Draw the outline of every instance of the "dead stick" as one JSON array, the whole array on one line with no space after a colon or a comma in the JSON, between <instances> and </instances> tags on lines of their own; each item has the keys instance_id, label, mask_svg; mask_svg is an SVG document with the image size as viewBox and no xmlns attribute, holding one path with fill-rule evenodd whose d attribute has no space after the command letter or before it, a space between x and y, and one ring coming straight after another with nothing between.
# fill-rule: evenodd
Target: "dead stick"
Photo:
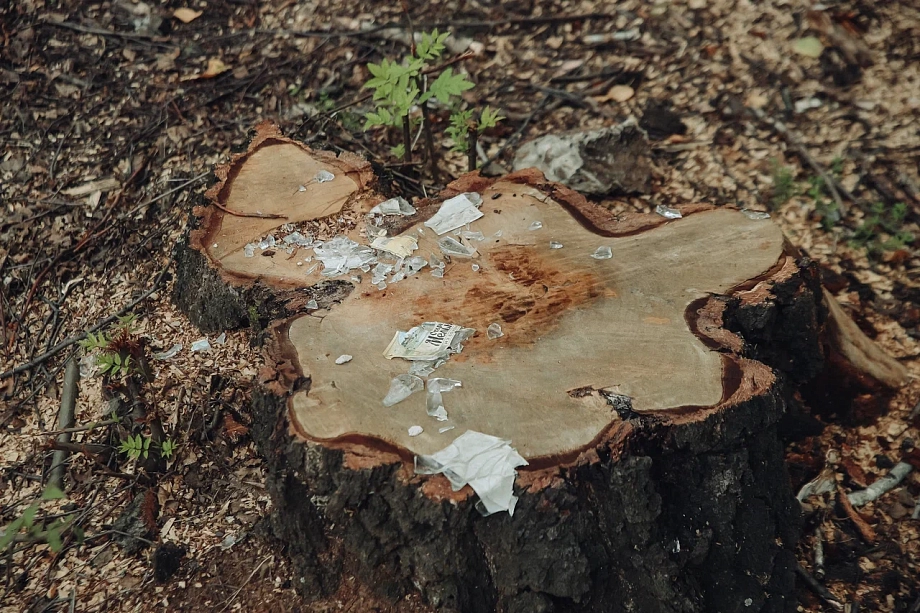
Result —
<instances>
[{"instance_id":1,"label":"dead stick","mask_svg":"<svg viewBox=\"0 0 920 613\"><path fill-rule=\"evenodd\" d=\"M121 420L118 419L111 419L98 422L92 422L86 425L55 430L32 434L25 434L28 436L55 436L66 433L70 434L92 430L117 423Z\"/></svg>"},{"instance_id":2,"label":"dead stick","mask_svg":"<svg viewBox=\"0 0 920 613\"><path fill-rule=\"evenodd\" d=\"M825 559L823 541L823 533L820 525L815 528L814 564L814 573L816 580L823 581L825 574Z\"/></svg>"},{"instance_id":3,"label":"dead stick","mask_svg":"<svg viewBox=\"0 0 920 613\"><path fill-rule=\"evenodd\" d=\"M865 542L873 545L877 539L877 535L874 529L860 516L851 503L848 497L842 489L838 485L838 500L841 506Z\"/></svg>"},{"instance_id":4,"label":"dead stick","mask_svg":"<svg viewBox=\"0 0 920 613\"><path fill-rule=\"evenodd\" d=\"M65 372L61 403L58 419L58 429L65 429L73 427L76 401L78 393L79 366L74 355L67 362ZM59 449L54 451L48 484L62 491L65 464L69 455L69 451L65 449ZM57 442L65 444L70 443L72 433L62 432L57 438Z\"/></svg>"},{"instance_id":5,"label":"dead stick","mask_svg":"<svg viewBox=\"0 0 920 613\"><path fill-rule=\"evenodd\" d=\"M875 500L895 487L913 470L913 466L905 462L898 462L887 475L879 479L865 489L855 492L850 493L847 497L850 504L854 506L861 506Z\"/></svg>"},{"instance_id":6,"label":"dead stick","mask_svg":"<svg viewBox=\"0 0 920 613\"><path fill-rule=\"evenodd\" d=\"M836 610L841 611L844 609L844 605L824 586L813 577L797 562L795 569L797 574L803 579L808 587L817 595Z\"/></svg>"}]
</instances>

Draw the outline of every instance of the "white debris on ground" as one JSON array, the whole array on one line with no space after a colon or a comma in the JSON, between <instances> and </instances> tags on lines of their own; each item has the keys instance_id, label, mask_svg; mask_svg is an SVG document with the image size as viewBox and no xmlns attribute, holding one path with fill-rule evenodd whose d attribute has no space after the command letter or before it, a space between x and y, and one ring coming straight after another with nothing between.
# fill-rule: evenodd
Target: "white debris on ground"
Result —
<instances>
[{"instance_id":1,"label":"white debris on ground","mask_svg":"<svg viewBox=\"0 0 920 613\"><path fill-rule=\"evenodd\" d=\"M517 472L515 468L529 464L511 445L509 441L475 431L468 430L443 449L431 455L420 455L415 457L415 473L420 474L445 474L455 492L469 484L480 498L481 510L485 516L506 510L512 516L518 499L513 494L513 487Z\"/></svg>"},{"instance_id":2,"label":"white debris on ground","mask_svg":"<svg viewBox=\"0 0 920 613\"><path fill-rule=\"evenodd\" d=\"M410 216L416 213L416 209L405 199L401 197L396 197L382 202L371 209L369 214L384 215Z\"/></svg>"}]
</instances>

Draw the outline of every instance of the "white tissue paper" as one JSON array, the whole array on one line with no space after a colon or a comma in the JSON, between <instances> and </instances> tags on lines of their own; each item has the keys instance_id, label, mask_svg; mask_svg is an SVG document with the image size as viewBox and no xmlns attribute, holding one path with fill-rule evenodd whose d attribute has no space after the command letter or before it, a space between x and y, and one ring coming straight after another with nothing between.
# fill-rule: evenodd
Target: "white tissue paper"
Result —
<instances>
[{"instance_id":1,"label":"white tissue paper","mask_svg":"<svg viewBox=\"0 0 920 613\"><path fill-rule=\"evenodd\" d=\"M510 441L475 431L467 430L444 449L428 456L423 455L415 457L415 473L420 474L444 474L450 482L453 490L458 491L468 483L479 496L486 515L506 511L512 516L517 499L512 493L517 467L527 465L527 461L510 446Z\"/></svg>"}]
</instances>

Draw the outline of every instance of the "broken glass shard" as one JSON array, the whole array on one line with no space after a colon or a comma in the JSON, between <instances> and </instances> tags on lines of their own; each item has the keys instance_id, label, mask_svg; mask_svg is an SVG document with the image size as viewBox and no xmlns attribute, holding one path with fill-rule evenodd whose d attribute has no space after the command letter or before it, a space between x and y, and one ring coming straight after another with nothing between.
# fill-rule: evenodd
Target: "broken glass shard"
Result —
<instances>
[{"instance_id":1,"label":"broken glass shard","mask_svg":"<svg viewBox=\"0 0 920 613\"><path fill-rule=\"evenodd\" d=\"M407 274L413 274L418 271L425 267L428 263L425 259L419 256L411 256L406 262Z\"/></svg>"},{"instance_id":2,"label":"broken glass shard","mask_svg":"<svg viewBox=\"0 0 920 613\"><path fill-rule=\"evenodd\" d=\"M447 392L459 387L462 387L462 382L458 380L436 377L438 378L432 378L427 381L426 388L429 391Z\"/></svg>"},{"instance_id":3,"label":"broken glass shard","mask_svg":"<svg viewBox=\"0 0 920 613\"><path fill-rule=\"evenodd\" d=\"M311 299L307 302L306 307L308 309L312 309L314 310L319 308L318 305L317 301L315 299Z\"/></svg>"},{"instance_id":4,"label":"broken glass shard","mask_svg":"<svg viewBox=\"0 0 920 613\"><path fill-rule=\"evenodd\" d=\"M208 351L212 348L207 338L206 337L201 339L197 340L192 343L190 348L192 352L204 351Z\"/></svg>"},{"instance_id":5,"label":"broken glass shard","mask_svg":"<svg viewBox=\"0 0 920 613\"><path fill-rule=\"evenodd\" d=\"M390 407L404 400L414 393L424 389L424 384L421 378L413 375L403 374L392 379L389 389L383 401L383 406Z\"/></svg>"},{"instance_id":6,"label":"broken glass shard","mask_svg":"<svg viewBox=\"0 0 920 613\"><path fill-rule=\"evenodd\" d=\"M417 425L413 426L411 426L408 430L408 432L409 436L414 437L419 435L424 431L422 427Z\"/></svg>"},{"instance_id":7,"label":"broken glass shard","mask_svg":"<svg viewBox=\"0 0 920 613\"><path fill-rule=\"evenodd\" d=\"M434 392L428 391L426 401L428 415L435 418L439 421L446 421L448 417L446 410L443 404L442 394L439 392Z\"/></svg>"},{"instance_id":8,"label":"broken glass shard","mask_svg":"<svg viewBox=\"0 0 920 613\"><path fill-rule=\"evenodd\" d=\"M166 360L176 356L182 349L183 345L180 343L175 343L169 350L159 353L154 354L154 358L158 360ZM82 367L82 360L81 362L81 369Z\"/></svg>"},{"instance_id":9,"label":"broken glass shard","mask_svg":"<svg viewBox=\"0 0 920 613\"><path fill-rule=\"evenodd\" d=\"M456 426L450 425L452 426L447 426L439 428L438 432L443 434L444 433L448 431L453 430Z\"/></svg>"},{"instance_id":10,"label":"broken glass shard","mask_svg":"<svg viewBox=\"0 0 920 613\"><path fill-rule=\"evenodd\" d=\"M475 231L465 230L460 233L461 237L467 240L483 241L485 237L480 231Z\"/></svg>"},{"instance_id":11,"label":"broken glass shard","mask_svg":"<svg viewBox=\"0 0 920 613\"><path fill-rule=\"evenodd\" d=\"M224 345L226 342L226 334L227 333L223 332L215 339L215 344L220 345Z\"/></svg>"},{"instance_id":12,"label":"broken glass shard","mask_svg":"<svg viewBox=\"0 0 920 613\"><path fill-rule=\"evenodd\" d=\"M342 234L328 241L314 246L314 251L317 257L325 265L321 275L328 277L341 275L352 269L359 268L365 264L376 262L376 254L371 247L358 244Z\"/></svg>"},{"instance_id":13,"label":"broken glass shard","mask_svg":"<svg viewBox=\"0 0 920 613\"><path fill-rule=\"evenodd\" d=\"M353 355L344 354L342 355L341 355L335 360L335 364L340 365L350 362L353 358Z\"/></svg>"},{"instance_id":14,"label":"broken glass shard","mask_svg":"<svg viewBox=\"0 0 920 613\"><path fill-rule=\"evenodd\" d=\"M487 337L492 340L496 339L500 337L504 336L500 325L496 322L490 324L487 329Z\"/></svg>"},{"instance_id":15,"label":"broken glass shard","mask_svg":"<svg viewBox=\"0 0 920 613\"><path fill-rule=\"evenodd\" d=\"M603 260L612 258L612 249L608 246L599 246L591 255L591 257L598 260Z\"/></svg>"},{"instance_id":16,"label":"broken glass shard","mask_svg":"<svg viewBox=\"0 0 920 613\"><path fill-rule=\"evenodd\" d=\"M259 241L258 247L262 250L269 249L275 247L276 243L275 237L271 235Z\"/></svg>"},{"instance_id":17,"label":"broken glass shard","mask_svg":"<svg viewBox=\"0 0 920 613\"><path fill-rule=\"evenodd\" d=\"M436 368L442 364L445 360L441 359L439 360L418 360L412 361L409 370L409 374L421 377L425 377L431 374Z\"/></svg>"},{"instance_id":18,"label":"broken glass shard","mask_svg":"<svg viewBox=\"0 0 920 613\"><path fill-rule=\"evenodd\" d=\"M543 228L543 223L540 221L535 221L530 224L530 225L528 229L532 231L538 230Z\"/></svg>"},{"instance_id":19,"label":"broken glass shard","mask_svg":"<svg viewBox=\"0 0 920 613\"><path fill-rule=\"evenodd\" d=\"M322 183L326 182L331 181L335 178L334 174L326 170L321 170L314 176L313 181L317 183Z\"/></svg>"},{"instance_id":20,"label":"broken glass shard","mask_svg":"<svg viewBox=\"0 0 920 613\"><path fill-rule=\"evenodd\" d=\"M764 220L770 218L770 214L766 212L745 209L741 211L747 218L754 220Z\"/></svg>"},{"instance_id":21,"label":"broken glass shard","mask_svg":"<svg viewBox=\"0 0 920 613\"><path fill-rule=\"evenodd\" d=\"M317 268L318 268L319 264L313 264L310 268L306 270L305 274L308 275L312 274Z\"/></svg>"},{"instance_id":22,"label":"broken glass shard","mask_svg":"<svg viewBox=\"0 0 920 613\"><path fill-rule=\"evenodd\" d=\"M313 240L312 236L306 236L296 231L294 231L282 238L282 241L285 245L289 245L303 247L309 247L313 245Z\"/></svg>"},{"instance_id":23,"label":"broken glass shard","mask_svg":"<svg viewBox=\"0 0 920 613\"><path fill-rule=\"evenodd\" d=\"M370 210L371 214L408 216L416 213L416 209L405 199L401 197L395 197L380 203Z\"/></svg>"},{"instance_id":24,"label":"broken glass shard","mask_svg":"<svg viewBox=\"0 0 920 613\"><path fill-rule=\"evenodd\" d=\"M474 248L466 246L451 237L443 237L437 242L443 254L451 257L470 258L477 252Z\"/></svg>"},{"instance_id":25,"label":"broken glass shard","mask_svg":"<svg viewBox=\"0 0 920 613\"><path fill-rule=\"evenodd\" d=\"M436 268L431 271L431 276L437 278L443 278L444 274L444 269L442 268Z\"/></svg>"},{"instance_id":26,"label":"broken glass shard","mask_svg":"<svg viewBox=\"0 0 920 613\"><path fill-rule=\"evenodd\" d=\"M244 257L250 258L254 256L254 252L257 245L250 243L244 246Z\"/></svg>"},{"instance_id":27,"label":"broken glass shard","mask_svg":"<svg viewBox=\"0 0 920 613\"><path fill-rule=\"evenodd\" d=\"M563 248L563 244L560 242L554 241L550 241L549 246L552 250L559 249Z\"/></svg>"},{"instance_id":28,"label":"broken glass shard","mask_svg":"<svg viewBox=\"0 0 920 613\"><path fill-rule=\"evenodd\" d=\"M497 230L493 235L494 238L499 238L503 236L503 230Z\"/></svg>"},{"instance_id":29,"label":"broken glass shard","mask_svg":"<svg viewBox=\"0 0 920 613\"><path fill-rule=\"evenodd\" d=\"M658 205L655 210L657 214L664 217L668 219L678 219L683 217L680 211L674 208L668 207L664 205Z\"/></svg>"},{"instance_id":30,"label":"broken glass shard","mask_svg":"<svg viewBox=\"0 0 920 613\"><path fill-rule=\"evenodd\" d=\"M486 515L502 511L513 514L517 498L512 494L517 467L527 465L527 461L512 448L509 441L475 431L468 430L443 449L429 456L420 455L415 458L415 473L420 474L444 474L448 479L453 490L458 491L468 483L479 496Z\"/></svg>"},{"instance_id":31,"label":"broken glass shard","mask_svg":"<svg viewBox=\"0 0 920 613\"><path fill-rule=\"evenodd\" d=\"M387 288L387 284L384 280L379 282L374 285L376 286L378 290L383 290Z\"/></svg>"},{"instance_id":32,"label":"broken glass shard","mask_svg":"<svg viewBox=\"0 0 920 613\"><path fill-rule=\"evenodd\" d=\"M482 217L483 213L477 208L482 204L482 198L478 193L466 192L444 201L436 214L423 224L436 232L439 236L453 230L463 226Z\"/></svg>"},{"instance_id":33,"label":"broken glass shard","mask_svg":"<svg viewBox=\"0 0 920 613\"><path fill-rule=\"evenodd\" d=\"M472 266L471 267L474 272L478 272L480 270L480 266L477 264L472 264Z\"/></svg>"}]
</instances>

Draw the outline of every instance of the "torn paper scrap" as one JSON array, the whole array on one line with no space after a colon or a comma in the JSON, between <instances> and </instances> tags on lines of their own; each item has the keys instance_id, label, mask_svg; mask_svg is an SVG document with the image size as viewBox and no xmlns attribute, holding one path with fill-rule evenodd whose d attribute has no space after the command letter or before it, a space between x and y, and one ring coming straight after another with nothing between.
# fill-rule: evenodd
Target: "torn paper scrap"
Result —
<instances>
[{"instance_id":1,"label":"torn paper scrap","mask_svg":"<svg viewBox=\"0 0 920 613\"><path fill-rule=\"evenodd\" d=\"M373 240L370 247L390 253L400 258L407 258L418 248L416 236L399 236L391 238L383 237L378 237Z\"/></svg>"},{"instance_id":2,"label":"torn paper scrap","mask_svg":"<svg viewBox=\"0 0 920 613\"><path fill-rule=\"evenodd\" d=\"M478 208L482 203L482 199L479 194L472 192L466 192L444 201L436 214L423 224L435 231L439 236L479 219L484 215Z\"/></svg>"},{"instance_id":3,"label":"torn paper scrap","mask_svg":"<svg viewBox=\"0 0 920 613\"><path fill-rule=\"evenodd\" d=\"M410 360L423 360L428 361L446 358L453 353L460 353L463 344L476 330L457 325L439 322L426 322L418 326L414 327L407 332L397 331L384 352L384 356L388 359L399 358Z\"/></svg>"},{"instance_id":4,"label":"torn paper scrap","mask_svg":"<svg viewBox=\"0 0 920 613\"><path fill-rule=\"evenodd\" d=\"M431 455L420 455L415 457L415 473L420 474L444 474L450 482L453 490L458 491L468 483L478 495L487 515L506 510L512 516L517 499L512 493L517 467L527 465L527 461L512 448L509 441L475 431L468 430L443 449Z\"/></svg>"}]
</instances>

